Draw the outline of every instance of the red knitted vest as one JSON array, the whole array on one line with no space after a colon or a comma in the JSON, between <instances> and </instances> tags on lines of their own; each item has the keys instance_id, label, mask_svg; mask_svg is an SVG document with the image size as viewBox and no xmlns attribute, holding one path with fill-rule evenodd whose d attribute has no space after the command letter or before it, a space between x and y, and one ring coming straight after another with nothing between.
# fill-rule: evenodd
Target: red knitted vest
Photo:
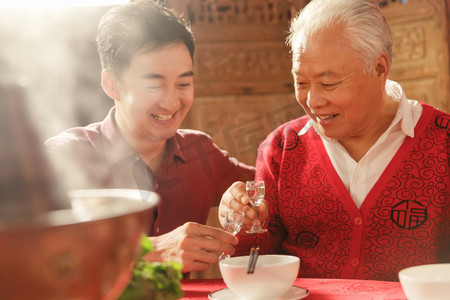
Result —
<instances>
[{"instance_id":1,"label":"red knitted vest","mask_svg":"<svg viewBox=\"0 0 450 300\"><path fill-rule=\"evenodd\" d=\"M303 117L284 124L271 134L260 146L257 162L257 178L266 181L266 200L269 206L270 218L268 222L269 233L257 235L257 240L242 238L237 254L248 254L248 249L256 242L262 247L262 253L285 253L298 256L301 260L300 277L379 279L383 280L398 280L398 272L408 266L446 261L450 262L450 167L450 115L436 110L430 106L423 104L423 113L415 129L415 137L406 139L364 201L360 209L356 206L334 168L317 133L311 127L305 135L297 135L307 122L307 118Z\"/></svg>"}]
</instances>

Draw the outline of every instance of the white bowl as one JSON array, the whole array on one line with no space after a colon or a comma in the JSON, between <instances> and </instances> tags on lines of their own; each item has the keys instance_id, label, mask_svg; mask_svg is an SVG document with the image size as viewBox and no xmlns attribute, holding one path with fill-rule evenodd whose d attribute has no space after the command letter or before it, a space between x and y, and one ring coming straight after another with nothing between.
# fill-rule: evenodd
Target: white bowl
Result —
<instances>
[{"instance_id":1,"label":"white bowl","mask_svg":"<svg viewBox=\"0 0 450 300\"><path fill-rule=\"evenodd\" d=\"M399 278L404 292L408 299L409 300L421 300L425 299L430 300L439 300L450 299L450 263L443 263L441 264L434 264L415 266L404 269L399 272Z\"/></svg>"},{"instance_id":2,"label":"white bowl","mask_svg":"<svg viewBox=\"0 0 450 300\"><path fill-rule=\"evenodd\" d=\"M241 256L223 260L218 264L224 281L229 289L236 295L242 299L256 299L260 300L267 299L277 299L287 293L293 285L299 271L300 261L298 257L286 255L259 255L253 274L247 274L249 256Z\"/></svg>"}]
</instances>

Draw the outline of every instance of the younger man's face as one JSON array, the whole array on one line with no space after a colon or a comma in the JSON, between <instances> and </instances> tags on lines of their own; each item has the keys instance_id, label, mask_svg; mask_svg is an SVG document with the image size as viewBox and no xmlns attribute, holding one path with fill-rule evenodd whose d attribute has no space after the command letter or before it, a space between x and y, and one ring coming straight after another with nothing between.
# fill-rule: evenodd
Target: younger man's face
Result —
<instances>
[{"instance_id":1,"label":"younger man's face","mask_svg":"<svg viewBox=\"0 0 450 300\"><path fill-rule=\"evenodd\" d=\"M129 67L122 72L118 81L118 99L116 99L116 119L121 129L124 134L157 142L172 137L184 119L193 103L194 95L193 72L193 63L189 52L186 46L180 43L168 45L156 50L141 49L131 58Z\"/></svg>"}]
</instances>

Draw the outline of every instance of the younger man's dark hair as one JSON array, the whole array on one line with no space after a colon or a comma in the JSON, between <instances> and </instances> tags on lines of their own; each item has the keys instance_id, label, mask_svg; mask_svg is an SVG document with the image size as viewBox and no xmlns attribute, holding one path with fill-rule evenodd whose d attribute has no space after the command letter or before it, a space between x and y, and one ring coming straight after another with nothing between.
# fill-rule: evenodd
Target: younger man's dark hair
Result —
<instances>
[{"instance_id":1,"label":"younger man's dark hair","mask_svg":"<svg viewBox=\"0 0 450 300\"><path fill-rule=\"evenodd\" d=\"M192 59L194 56L194 40L193 35L189 26L181 17L171 10L152 0L138 0L127 4L110 9L101 19L97 30L97 36L96 41L102 69L108 69L118 77L125 67L127 67L133 54L139 49L148 48L148 51L156 50L168 44L181 43L185 44L189 51Z\"/></svg>"}]
</instances>

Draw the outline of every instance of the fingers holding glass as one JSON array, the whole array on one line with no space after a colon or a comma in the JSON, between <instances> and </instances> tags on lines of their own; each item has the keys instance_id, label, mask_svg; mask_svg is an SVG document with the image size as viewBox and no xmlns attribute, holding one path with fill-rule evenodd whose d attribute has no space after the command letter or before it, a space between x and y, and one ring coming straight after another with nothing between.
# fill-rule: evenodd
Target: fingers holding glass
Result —
<instances>
[{"instance_id":1,"label":"fingers holding glass","mask_svg":"<svg viewBox=\"0 0 450 300\"><path fill-rule=\"evenodd\" d=\"M236 235L241 229L244 222L245 217L245 213L241 211L227 210L225 218L224 226L224 230L231 233L231 234ZM229 255L225 255L225 253L222 253L219 258L219 262L220 261L231 256Z\"/></svg>"}]
</instances>

